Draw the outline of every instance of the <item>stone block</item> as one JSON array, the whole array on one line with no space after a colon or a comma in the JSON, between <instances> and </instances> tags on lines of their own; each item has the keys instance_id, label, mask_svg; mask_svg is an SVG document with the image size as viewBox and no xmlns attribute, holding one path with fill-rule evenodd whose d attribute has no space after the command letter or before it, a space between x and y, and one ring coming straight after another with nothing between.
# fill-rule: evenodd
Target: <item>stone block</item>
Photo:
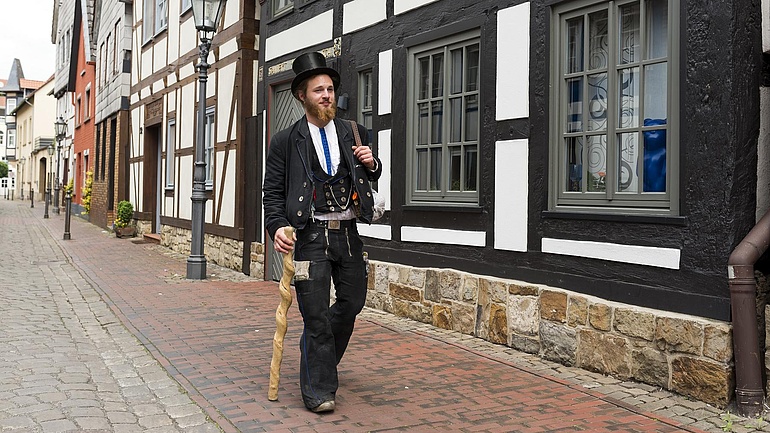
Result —
<instances>
[{"instance_id":1,"label":"stone block","mask_svg":"<svg viewBox=\"0 0 770 433\"><path fill-rule=\"evenodd\" d=\"M567 300L568 298L567 293L548 290L542 290L540 297L540 315L541 319L555 322L566 323Z\"/></svg>"},{"instance_id":2,"label":"stone block","mask_svg":"<svg viewBox=\"0 0 770 433\"><path fill-rule=\"evenodd\" d=\"M424 292L425 299L434 302L441 302L440 281L440 275L439 271L432 269L427 269L426 271L425 290L425 294Z\"/></svg>"},{"instance_id":3,"label":"stone block","mask_svg":"<svg viewBox=\"0 0 770 433\"><path fill-rule=\"evenodd\" d=\"M380 263L376 263L374 273L374 290L380 293L387 293L388 291L390 281L389 278L389 268L387 265Z\"/></svg>"},{"instance_id":4,"label":"stone block","mask_svg":"<svg viewBox=\"0 0 770 433\"><path fill-rule=\"evenodd\" d=\"M671 360L671 389L676 392L716 406L720 408L725 408L731 399L734 387L733 369L728 365L722 364L706 359L687 356L679 356Z\"/></svg>"},{"instance_id":5,"label":"stone block","mask_svg":"<svg viewBox=\"0 0 770 433\"><path fill-rule=\"evenodd\" d=\"M595 329L603 331L611 331L612 315L613 311L611 307L605 304L597 304L599 303L589 305L588 317L589 323Z\"/></svg>"},{"instance_id":6,"label":"stone block","mask_svg":"<svg viewBox=\"0 0 770 433\"><path fill-rule=\"evenodd\" d=\"M408 282L411 269L411 267L400 265L395 265L397 266L398 274L398 279L397 281L402 284L407 284Z\"/></svg>"},{"instance_id":7,"label":"stone block","mask_svg":"<svg viewBox=\"0 0 770 433\"><path fill-rule=\"evenodd\" d=\"M513 283L508 286L509 293L510 295L529 296L537 296L541 290L535 286L517 283Z\"/></svg>"},{"instance_id":8,"label":"stone block","mask_svg":"<svg viewBox=\"0 0 770 433\"><path fill-rule=\"evenodd\" d=\"M540 331L539 329L541 350L540 354L543 358L570 366L575 365L575 360L577 345L577 334L575 329L558 323L547 321L540 321Z\"/></svg>"},{"instance_id":9,"label":"stone block","mask_svg":"<svg viewBox=\"0 0 770 433\"><path fill-rule=\"evenodd\" d=\"M499 344L508 344L508 334L507 315L505 307L498 304L492 304L490 310L488 334L488 341Z\"/></svg>"},{"instance_id":10,"label":"stone block","mask_svg":"<svg viewBox=\"0 0 770 433\"><path fill-rule=\"evenodd\" d=\"M461 333L469 335L473 335L474 333L476 316L475 311L475 306L473 305L461 302L450 301L448 304L450 308L452 317L452 329Z\"/></svg>"},{"instance_id":11,"label":"stone block","mask_svg":"<svg viewBox=\"0 0 770 433\"><path fill-rule=\"evenodd\" d=\"M538 298L534 296L528 296L510 295L508 302L508 321L512 333L521 334L531 336L536 336L539 329L539 309Z\"/></svg>"},{"instance_id":12,"label":"stone block","mask_svg":"<svg viewBox=\"0 0 770 433\"><path fill-rule=\"evenodd\" d=\"M479 278L472 275L464 275L463 277L461 289L461 300L467 302L476 302L479 290Z\"/></svg>"},{"instance_id":13,"label":"stone block","mask_svg":"<svg viewBox=\"0 0 770 433\"><path fill-rule=\"evenodd\" d=\"M631 353L630 346L625 338L598 331L583 329L578 332L579 339L576 354L576 366L614 376L623 379L631 377Z\"/></svg>"},{"instance_id":14,"label":"stone block","mask_svg":"<svg viewBox=\"0 0 770 433\"><path fill-rule=\"evenodd\" d=\"M367 266L367 290L370 291L374 291L376 286L375 282L376 280L375 273L376 267L373 263L369 262Z\"/></svg>"},{"instance_id":15,"label":"stone block","mask_svg":"<svg viewBox=\"0 0 770 433\"><path fill-rule=\"evenodd\" d=\"M703 325L694 321L679 318L663 317L659 317L657 320L655 339L656 344L659 349L671 352L679 352L700 355L702 352L704 337Z\"/></svg>"},{"instance_id":16,"label":"stone block","mask_svg":"<svg viewBox=\"0 0 770 433\"><path fill-rule=\"evenodd\" d=\"M432 322L433 326L443 329L452 330L452 321L453 323L452 314L450 308L446 305L434 304L432 310Z\"/></svg>"},{"instance_id":17,"label":"stone block","mask_svg":"<svg viewBox=\"0 0 770 433\"><path fill-rule=\"evenodd\" d=\"M538 354L541 348L539 340L535 337L525 336L511 333L510 338L510 347L517 350L527 353L534 354Z\"/></svg>"},{"instance_id":18,"label":"stone block","mask_svg":"<svg viewBox=\"0 0 770 433\"><path fill-rule=\"evenodd\" d=\"M433 320L432 311L432 307L421 304L409 302L394 298L391 298L392 306L392 313L398 316L404 317L423 323L431 324Z\"/></svg>"},{"instance_id":19,"label":"stone block","mask_svg":"<svg viewBox=\"0 0 770 433\"><path fill-rule=\"evenodd\" d=\"M716 361L723 363L728 363L732 361L733 357L733 352L732 329L728 324L709 324L704 327L704 338L703 355Z\"/></svg>"},{"instance_id":20,"label":"stone block","mask_svg":"<svg viewBox=\"0 0 770 433\"><path fill-rule=\"evenodd\" d=\"M572 327L583 326L587 324L588 316L588 301L586 298L579 296L569 296L568 300L567 315L567 324Z\"/></svg>"},{"instance_id":21,"label":"stone block","mask_svg":"<svg viewBox=\"0 0 770 433\"><path fill-rule=\"evenodd\" d=\"M393 297L401 299L412 302L421 302L421 295L420 290L404 285L397 283L390 283L389 288L389 292Z\"/></svg>"},{"instance_id":22,"label":"stone block","mask_svg":"<svg viewBox=\"0 0 770 433\"><path fill-rule=\"evenodd\" d=\"M655 316L651 313L629 308L616 308L614 312L614 329L622 334L632 337L641 338L651 342L655 335Z\"/></svg>"},{"instance_id":23,"label":"stone block","mask_svg":"<svg viewBox=\"0 0 770 433\"><path fill-rule=\"evenodd\" d=\"M426 270L419 268L410 268L406 284L413 287L422 288L424 287L426 279Z\"/></svg>"},{"instance_id":24,"label":"stone block","mask_svg":"<svg viewBox=\"0 0 770 433\"><path fill-rule=\"evenodd\" d=\"M484 292L490 302L494 302L504 304L507 300L509 284L504 280L489 278L479 278L479 292Z\"/></svg>"},{"instance_id":25,"label":"stone block","mask_svg":"<svg viewBox=\"0 0 770 433\"><path fill-rule=\"evenodd\" d=\"M641 347L632 351L632 357L631 374L634 379L641 382L661 387L665 389L669 389L669 367L667 358L664 354L652 347Z\"/></svg>"},{"instance_id":26,"label":"stone block","mask_svg":"<svg viewBox=\"0 0 770 433\"><path fill-rule=\"evenodd\" d=\"M460 300L460 290L462 279L462 274L458 272L450 270L443 270L440 274L440 292L442 299Z\"/></svg>"}]
</instances>

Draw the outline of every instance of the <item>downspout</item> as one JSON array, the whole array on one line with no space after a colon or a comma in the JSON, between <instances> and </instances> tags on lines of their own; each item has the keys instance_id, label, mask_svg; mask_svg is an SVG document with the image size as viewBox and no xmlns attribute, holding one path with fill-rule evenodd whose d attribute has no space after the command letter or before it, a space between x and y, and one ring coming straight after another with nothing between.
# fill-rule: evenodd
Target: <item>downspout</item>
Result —
<instances>
[{"instance_id":1,"label":"downspout","mask_svg":"<svg viewBox=\"0 0 770 433\"><path fill-rule=\"evenodd\" d=\"M754 275L754 265L770 245L770 211L768 211L752 229L734 250L728 259L728 282L730 290L736 382L736 401L739 414L745 417L755 417L762 413L764 400L759 342L756 315L756 283Z\"/></svg>"}]
</instances>

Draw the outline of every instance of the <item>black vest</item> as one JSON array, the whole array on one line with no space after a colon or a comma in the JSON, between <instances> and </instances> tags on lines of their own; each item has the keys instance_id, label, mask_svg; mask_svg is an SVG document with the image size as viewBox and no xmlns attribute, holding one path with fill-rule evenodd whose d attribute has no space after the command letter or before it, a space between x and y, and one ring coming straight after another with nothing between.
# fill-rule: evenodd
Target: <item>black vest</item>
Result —
<instances>
[{"instance_id":1,"label":"black vest","mask_svg":"<svg viewBox=\"0 0 770 433\"><path fill-rule=\"evenodd\" d=\"M333 212L340 212L345 210L352 206L352 183L349 169L343 152L341 150L341 160L335 175L331 176L326 173L321 166L317 153L318 152L312 151L311 167L314 183L314 206L315 212L321 214Z\"/></svg>"}]
</instances>

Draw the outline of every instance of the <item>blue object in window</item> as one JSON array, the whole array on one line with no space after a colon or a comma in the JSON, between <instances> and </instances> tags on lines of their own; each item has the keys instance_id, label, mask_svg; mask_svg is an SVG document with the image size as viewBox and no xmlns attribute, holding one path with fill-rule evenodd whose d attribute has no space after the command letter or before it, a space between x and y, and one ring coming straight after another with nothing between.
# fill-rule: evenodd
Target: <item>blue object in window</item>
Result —
<instances>
[{"instance_id":1,"label":"blue object in window","mask_svg":"<svg viewBox=\"0 0 770 433\"><path fill-rule=\"evenodd\" d=\"M650 130L643 132L644 142L644 169L643 192L666 192L666 129ZM644 119L644 126L652 126L665 125L667 119Z\"/></svg>"}]
</instances>

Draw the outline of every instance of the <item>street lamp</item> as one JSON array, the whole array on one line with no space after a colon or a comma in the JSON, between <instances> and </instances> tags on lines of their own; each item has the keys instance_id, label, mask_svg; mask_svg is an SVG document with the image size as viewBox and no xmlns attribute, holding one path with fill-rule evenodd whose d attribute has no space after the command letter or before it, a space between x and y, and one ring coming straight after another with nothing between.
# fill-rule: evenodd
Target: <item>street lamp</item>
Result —
<instances>
[{"instance_id":1,"label":"street lamp","mask_svg":"<svg viewBox=\"0 0 770 433\"><path fill-rule=\"evenodd\" d=\"M23 202L24 200L24 167L26 159L23 155L20 159L20 180L19 178L20 190L21 194L20 198Z\"/></svg>"},{"instance_id":2,"label":"street lamp","mask_svg":"<svg viewBox=\"0 0 770 433\"><path fill-rule=\"evenodd\" d=\"M55 193L53 202L54 206L54 211L57 215L60 214L59 201L60 181L59 183L61 144L62 140L65 138L67 130L67 123L60 115L55 123L55 127L57 144L56 171L54 179L54 187Z\"/></svg>"},{"instance_id":3,"label":"street lamp","mask_svg":"<svg viewBox=\"0 0 770 433\"><path fill-rule=\"evenodd\" d=\"M49 167L50 160L54 153L54 149L52 145L48 145L47 152L49 156L48 160L46 162L46 175L47 181L46 194L44 198L45 200L44 214L44 218L49 218L49 204L51 196L51 179Z\"/></svg>"},{"instance_id":4,"label":"street lamp","mask_svg":"<svg viewBox=\"0 0 770 433\"><path fill-rule=\"evenodd\" d=\"M206 169L206 163L204 158L205 134L204 126L205 120L207 71L210 66L207 61L212 39L220 21L224 5L226 0L192 0L192 6L195 26L198 31L200 42L199 50L200 60L198 64L199 78L199 90L195 152L195 158L193 175L192 206L192 230L191 253L187 261L187 278L201 280L206 278L206 258L204 252L204 234L206 193L205 189Z\"/></svg>"},{"instance_id":5,"label":"street lamp","mask_svg":"<svg viewBox=\"0 0 770 433\"><path fill-rule=\"evenodd\" d=\"M71 216L71 205L72 199L71 192L71 188L65 188L65 227L63 237L64 240L70 240L71 238L70 228ZM71 144L67 147L66 156L68 162L70 159L70 154Z\"/></svg>"}]
</instances>

